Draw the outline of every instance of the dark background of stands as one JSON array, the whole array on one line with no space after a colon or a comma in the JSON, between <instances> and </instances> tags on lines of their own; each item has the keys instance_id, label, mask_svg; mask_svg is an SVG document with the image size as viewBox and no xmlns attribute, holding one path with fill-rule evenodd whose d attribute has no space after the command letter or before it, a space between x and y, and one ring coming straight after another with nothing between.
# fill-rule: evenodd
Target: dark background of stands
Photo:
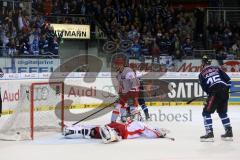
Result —
<instances>
[{"instance_id":1,"label":"dark background of stands","mask_svg":"<svg viewBox=\"0 0 240 160\"><path fill-rule=\"evenodd\" d=\"M144 56L154 56L167 55L179 60L186 59L199 58L204 54L208 54L213 58L219 60L240 58L240 9L239 11L240 2L231 0L199 0L195 1L185 0L124 0L120 1L114 0L74 0L70 2L65 0L34 0L32 1L0 1L0 33L1 37L0 42L1 49L0 55L3 57L27 57L50 58L61 58L65 59L77 54L91 54L92 52L108 59L113 54L120 51L125 53L131 58L140 59ZM56 36L49 23L76 24L91 24L91 40L65 40L60 37ZM116 46L108 45L110 43L117 44Z\"/></svg>"}]
</instances>

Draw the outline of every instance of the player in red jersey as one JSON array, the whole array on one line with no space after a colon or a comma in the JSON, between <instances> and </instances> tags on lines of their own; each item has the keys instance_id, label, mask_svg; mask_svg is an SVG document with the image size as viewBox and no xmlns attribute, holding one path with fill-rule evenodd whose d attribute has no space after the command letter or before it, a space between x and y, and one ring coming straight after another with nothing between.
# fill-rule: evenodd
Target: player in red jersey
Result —
<instances>
[{"instance_id":1,"label":"player in red jersey","mask_svg":"<svg viewBox=\"0 0 240 160\"><path fill-rule=\"evenodd\" d=\"M121 118L121 121L124 122L126 121L126 108L128 100L131 99L133 100L133 105L130 109L130 112L133 117L135 116L135 117L139 115L139 111L137 110L138 104L139 91L140 83L138 78L137 78L135 73L128 65L126 56L124 55L118 54L120 55L115 56L112 61L113 63L113 67L117 73L116 77L118 82L119 88L119 98L118 102L115 103L115 108L112 113L111 122L116 122L116 121L120 114Z\"/></svg>"},{"instance_id":2,"label":"player in red jersey","mask_svg":"<svg viewBox=\"0 0 240 160\"><path fill-rule=\"evenodd\" d=\"M142 122L138 121L135 121L128 119L126 123L123 123L113 122L109 124L101 126L97 125L83 125L65 126L63 134L66 138L75 138L96 139L102 139L104 143L108 143L116 141L120 141L122 139L130 139L142 137L151 138L164 138L169 131L165 130L166 129L155 128L148 126Z\"/></svg>"}]
</instances>

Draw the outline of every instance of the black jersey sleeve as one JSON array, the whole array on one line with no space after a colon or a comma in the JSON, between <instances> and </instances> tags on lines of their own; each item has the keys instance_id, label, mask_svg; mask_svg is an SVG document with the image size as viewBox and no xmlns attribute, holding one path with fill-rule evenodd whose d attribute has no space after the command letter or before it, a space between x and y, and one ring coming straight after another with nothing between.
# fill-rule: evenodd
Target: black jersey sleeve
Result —
<instances>
[{"instance_id":1,"label":"black jersey sleeve","mask_svg":"<svg viewBox=\"0 0 240 160\"><path fill-rule=\"evenodd\" d=\"M229 86L231 86L231 79L223 70L219 68L219 73L221 77L222 80Z\"/></svg>"}]
</instances>

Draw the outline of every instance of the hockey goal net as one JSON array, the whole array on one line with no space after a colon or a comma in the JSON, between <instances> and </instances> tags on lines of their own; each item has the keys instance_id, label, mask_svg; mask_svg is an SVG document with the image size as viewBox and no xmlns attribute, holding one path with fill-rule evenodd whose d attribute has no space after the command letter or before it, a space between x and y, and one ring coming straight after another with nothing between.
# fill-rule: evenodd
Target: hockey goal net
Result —
<instances>
[{"instance_id":1,"label":"hockey goal net","mask_svg":"<svg viewBox=\"0 0 240 160\"><path fill-rule=\"evenodd\" d=\"M23 140L34 139L34 134L42 132L47 132L51 131L52 132L61 131L63 127L64 117L64 83L60 82L45 82L41 83L24 84L20 85L20 95L18 103L14 109L13 108L13 113L8 116L7 117L4 122L0 127L0 139L9 140Z\"/></svg>"}]
</instances>

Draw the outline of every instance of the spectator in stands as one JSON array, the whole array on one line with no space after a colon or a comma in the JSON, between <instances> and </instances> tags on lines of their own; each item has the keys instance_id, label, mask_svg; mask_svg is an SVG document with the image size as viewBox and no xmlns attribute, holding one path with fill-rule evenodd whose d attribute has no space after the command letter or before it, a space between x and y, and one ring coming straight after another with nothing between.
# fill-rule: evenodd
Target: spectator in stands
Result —
<instances>
[{"instance_id":1,"label":"spectator in stands","mask_svg":"<svg viewBox=\"0 0 240 160\"><path fill-rule=\"evenodd\" d=\"M5 48L6 46L9 42L10 37L10 33L8 32L3 32L2 35L1 40L2 38L3 48Z\"/></svg>"},{"instance_id":2,"label":"spectator in stands","mask_svg":"<svg viewBox=\"0 0 240 160\"><path fill-rule=\"evenodd\" d=\"M14 39L10 39L9 43L6 45L7 49L7 52L8 56L12 57L17 55L16 45Z\"/></svg>"},{"instance_id":3,"label":"spectator in stands","mask_svg":"<svg viewBox=\"0 0 240 160\"><path fill-rule=\"evenodd\" d=\"M22 31L23 27L24 27L23 20L22 12L23 11L19 10L18 15L18 30L21 31Z\"/></svg>"},{"instance_id":4,"label":"spectator in stands","mask_svg":"<svg viewBox=\"0 0 240 160\"><path fill-rule=\"evenodd\" d=\"M218 42L221 41L221 36L220 36L218 31L215 31L213 37L212 35L211 40L213 48L220 43Z\"/></svg>"},{"instance_id":5,"label":"spectator in stands","mask_svg":"<svg viewBox=\"0 0 240 160\"><path fill-rule=\"evenodd\" d=\"M52 14L56 15L60 15L61 13L61 6L60 5L62 4L57 1L55 1L52 8Z\"/></svg>"},{"instance_id":6,"label":"spectator in stands","mask_svg":"<svg viewBox=\"0 0 240 160\"><path fill-rule=\"evenodd\" d=\"M140 33L139 33L134 25L131 25L131 28L129 32L128 33L128 37L130 40L134 40L139 38L140 37Z\"/></svg>"},{"instance_id":7,"label":"spectator in stands","mask_svg":"<svg viewBox=\"0 0 240 160\"><path fill-rule=\"evenodd\" d=\"M15 7L15 8L14 12L11 7L7 6L8 7L3 7L1 12L0 13L0 29L0 39L2 43L0 44L1 50L5 50L7 51L3 52L5 56L11 55L12 56L16 55L29 54L29 53L34 54L39 54L39 37L47 32L48 37L48 41L50 40L53 45L53 38L54 34L50 28L50 31L45 31L45 17L38 13L35 16L34 14L30 16L20 7ZM37 1L33 1L33 7L37 7L39 10L44 2L47 5L51 6L53 2L57 2L56 1L48 0L41 1L35 0ZM60 0L58 4L61 6L62 1ZM51 12L49 9L47 14L50 14ZM38 36L38 40L33 37ZM42 8L41 12L43 13L44 8ZM74 2L70 4L74 4L76 2L72 1ZM17 1L16 4L18 3Z\"/></svg>"},{"instance_id":8,"label":"spectator in stands","mask_svg":"<svg viewBox=\"0 0 240 160\"><path fill-rule=\"evenodd\" d=\"M139 58L140 58L141 54L141 45L140 45L138 40L135 40L132 46L131 45L130 53L130 57Z\"/></svg>"},{"instance_id":9,"label":"spectator in stands","mask_svg":"<svg viewBox=\"0 0 240 160\"><path fill-rule=\"evenodd\" d=\"M217 45L214 46L214 48L216 51L216 59L219 60L219 63L222 64L222 60L226 59L227 55L226 54L226 49L222 41L219 41Z\"/></svg>"},{"instance_id":10,"label":"spectator in stands","mask_svg":"<svg viewBox=\"0 0 240 160\"><path fill-rule=\"evenodd\" d=\"M175 37L174 44L174 52L175 54L174 55L176 59L181 59L182 57L182 52L179 50L181 50L180 41L179 37L175 34L174 35L174 39Z\"/></svg>"},{"instance_id":11,"label":"spectator in stands","mask_svg":"<svg viewBox=\"0 0 240 160\"><path fill-rule=\"evenodd\" d=\"M69 14L70 8L69 9L69 4L66 0L64 3L63 12L63 14Z\"/></svg>"},{"instance_id":12,"label":"spectator in stands","mask_svg":"<svg viewBox=\"0 0 240 160\"><path fill-rule=\"evenodd\" d=\"M53 40L55 35L53 27L50 27L48 24L48 27L46 29L46 37L48 41L48 42L51 46L53 44Z\"/></svg>"},{"instance_id":13,"label":"spectator in stands","mask_svg":"<svg viewBox=\"0 0 240 160\"><path fill-rule=\"evenodd\" d=\"M181 45L181 50L184 56L188 56L186 57L191 56L189 57L193 56L193 46L190 38L186 38L185 42Z\"/></svg>"},{"instance_id":14,"label":"spectator in stands","mask_svg":"<svg viewBox=\"0 0 240 160\"><path fill-rule=\"evenodd\" d=\"M219 40L221 41L218 41L216 45L214 46L214 50L215 49L217 53L226 51L226 49L223 43L223 41Z\"/></svg>"},{"instance_id":15,"label":"spectator in stands","mask_svg":"<svg viewBox=\"0 0 240 160\"><path fill-rule=\"evenodd\" d=\"M196 39L201 39L203 38L204 30L204 16L205 16L203 8L198 8L194 11L194 15L196 19L196 25L195 23L196 28L195 29L196 35Z\"/></svg>"},{"instance_id":16,"label":"spectator in stands","mask_svg":"<svg viewBox=\"0 0 240 160\"><path fill-rule=\"evenodd\" d=\"M232 52L235 56L236 58L240 58L240 39L238 40L233 44L231 48Z\"/></svg>"},{"instance_id":17,"label":"spectator in stands","mask_svg":"<svg viewBox=\"0 0 240 160\"><path fill-rule=\"evenodd\" d=\"M47 39L46 40L46 35L44 35L46 34L42 35L39 42L40 54L48 54L49 50L49 43Z\"/></svg>"},{"instance_id":18,"label":"spectator in stands","mask_svg":"<svg viewBox=\"0 0 240 160\"><path fill-rule=\"evenodd\" d=\"M31 50L31 53L34 55L39 55L39 39L38 34L37 36L35 33L34 38L31 44L30 45L31 49L30 47Z\"/></svg>"},{"instance_id":19,"label":"spectator in stands","mask_svg":"<svg viewBox=\"0 0 240 160\"><path fill-rule=\"evenodd\" d=\"M160 50L160 54L169 55L170 55L170 54L169 50L170 52L171 42L169 36L169 35L166 31L166 33L162 35L161 33L158 34L156 39L156 43L158 44Z\"/></svg>"},{"instance_id":20,"label":"spectator in stands","mask_svg":"<svg viewBox=\"0 0 240 160\"><path fill-rule=\"evenodd\" d=\"M28 33L30 30L30 23L29 18L26 14L23 19L23 23L22 32L24 33Z\"/></svg>"},{"instance_id":21,"label":"spectator in stands","mask_svg":"<svg viewBox=\"0 0 240 160\"><path fill-rule=\"evenodd\" d=\"M160 51L159 47L156 42L155 40L152 44L153 45L149 48L151 48L150 51L150 55L154 57L158 57L160 55Z\"/></svg>"},{"instance_id":22,"label":"spectator in stands","mask_svg":"<svg viewBox=\"0 0 240 160\"><path fill-rule=\"evenodd\" d=\"M18 54L24 54L28 55L29 53L28 45L23 41L22 41L19 46L19 49L20 53Z\"/></svg>"},{"instance_id":23,"label":"spectator in stands","mask_svg":"<svg viewBox=\"0 0 240 160\"><path fill-rule=\"evenodd\" d=\"M210 22L210 23L207 27L208 32L211 38L213 35L214 35L217 29L215 25L213 24L215 23Z\"/></svg>"},{"instance_id":24,"label":"spectator in stands","mask_svg":"<svg viewBox=\"0 0 240 160\"><path fill-rule=\"evenodd\" d=\"M52 12L52 0L44 0L43 5L43 10L46 16L49 16Z\"/></svg>"},{"instance_id":25,"label":"spectator in stands","mask_svg":"<svg viewBox=\"0 0 240 160\"><path fill-rule=\"evenodd\" d=\"M59 48L58 40L57 36L54 36L53 41L53 45L51 47L51 53L55 54L53 55L58 55L59 53L58 54Z\"/></svg>"}]
</instances>

